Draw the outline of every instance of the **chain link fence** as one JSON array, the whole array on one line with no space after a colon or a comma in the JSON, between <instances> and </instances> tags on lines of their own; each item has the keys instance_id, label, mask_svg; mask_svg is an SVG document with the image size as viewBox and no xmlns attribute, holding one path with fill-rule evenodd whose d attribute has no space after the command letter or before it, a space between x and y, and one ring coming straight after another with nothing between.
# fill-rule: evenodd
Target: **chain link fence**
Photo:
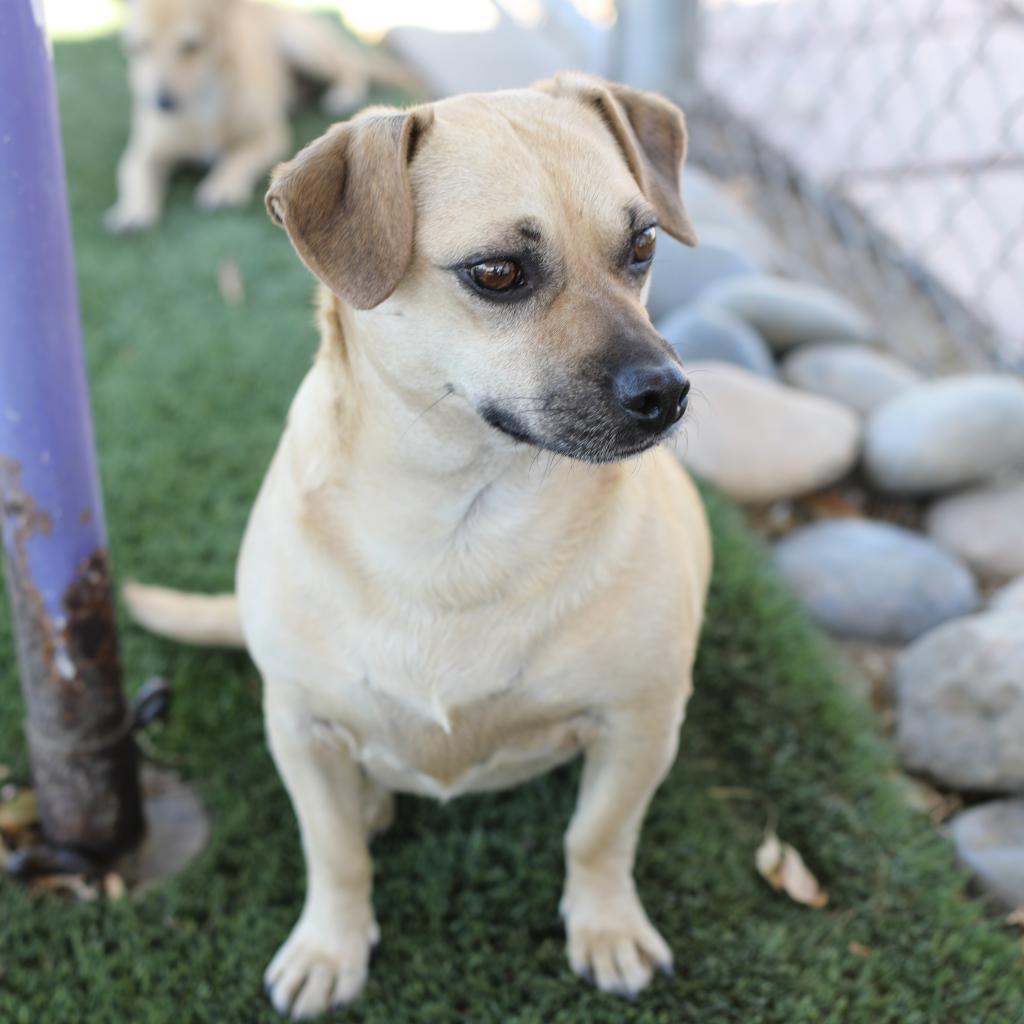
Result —
<instances>
[{"instance_id":1,"label":"chain link fence","mask_svg":"<svg viewBox=\"0 0 1024 1024\"><path fill-rule=\"evenodd\" d=\"M807 272L842 290L875 313L891 346L929 369L992 366L1024 369L1024 11L1018 4L985 0L702 0L696 90L688 103L693 159L722 176L754 207Z\"/></svg>"}]
</instances>

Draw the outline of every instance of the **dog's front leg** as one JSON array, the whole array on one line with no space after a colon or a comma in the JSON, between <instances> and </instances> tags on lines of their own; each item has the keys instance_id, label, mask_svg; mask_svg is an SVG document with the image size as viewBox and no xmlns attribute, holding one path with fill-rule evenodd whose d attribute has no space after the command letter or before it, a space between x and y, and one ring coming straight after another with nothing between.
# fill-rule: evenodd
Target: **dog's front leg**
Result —
<instances>
[{"instance_id":1,"label":"dog's front leg","mask_svg":"<svg viewBox=\"0 0 1024 1024\"><path fill-rule=\"evenodd\" d=\"M681 708L656 708L643 713L618 711L607 717L604 731L587 747L579 800L565 840L567 872L561 908L566 925L570 965L577 974L593 980L600 990L633 996L650 982L653 968L670 970L673 958L669 947L649 921L636 892L632 871L638 836L649 801L673 761L677 747Z\"/></svg>"},{"instance_id":2,"label":"dog's front leg","mask_svg":"<svg viewBox=\"0 0 1024 1024\"><path fill-rule=\"evenodd\" d=\"M370 951L379 936L371 902L372 867L367 847L363 775L346 746L315 736L311 718L268 682L264 704L270 748L298 818L307 867L307 893L302 913L292 932L265 971L264 982L275 1009L296 1019L312 1016L355 998L366 981Z\"/></svg>"},{"instance_id":3,"label":"dog's front leg","mask_svg":"<svg viewBox=\"0 0 1024 1024\"><path fill-rule=\"evenodd\" d=\"M251 200L256 183L267 174L272 166L286 154L290 142L287 124L274 122L265 126L260 133L228 149L198 185L195 202L203 209L213 209L243 206Z\"/></svg>"},{"instance_id":4,"label":"dog's front leg","mask_svg":"<svg viewBox=\"0 0 1024 1024\"><path fill-rule=\"evenodd\" d=\"M107 230L116 233L122 233L145 230L155 225L159 221L169 170L168 162L158 157L148 145L132 140L118 164L118 198L116 204L107 211L104 217L104 224Z\"/></svg>"}]
</instances>

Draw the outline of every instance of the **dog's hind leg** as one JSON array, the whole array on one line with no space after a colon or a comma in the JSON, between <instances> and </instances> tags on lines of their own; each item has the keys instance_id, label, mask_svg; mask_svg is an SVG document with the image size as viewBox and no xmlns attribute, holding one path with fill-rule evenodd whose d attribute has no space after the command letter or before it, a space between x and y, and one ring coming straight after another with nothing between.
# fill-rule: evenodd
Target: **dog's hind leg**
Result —
<instances>
[{"instance_id":1,"label":"dog's hind leg","mask_svg":"<svg viewBox=\"0 0 1024 1024\"><path fill-rule=\"evenodd\" d=\"M349 113L366 102L370 80L366 59L356 45L350 42L335 28L318 16L294 12L282 12L276 24L276 40L287 62L298 72L326 85L322 105L327 113L333 116Z\"/></svg>"},{"instance_id":2,"label":"dog's hind leg","mask_svg":"<svg viewBox=\"0 0 1024 1024\"><path fill-rule=\"evenodd\" d=\"M229 149L217 162L198 186L196 200L200 208L211 209L242 206L250 201L257 182L266 176L273 165L287 154L290 142L287 122L275 119L267 123L260 133Z\"/></svg>"},{"instance_id":3,"label":"dog's hind leg","mask_svg":"<svg viewBox=\"0 0 1024 1024\"><path fill-rule=\"evenodd\" d=\"M277 1012L299 1019L323 1013L331 1007L351 1001L363 988L367 975L370 952L379 935L371 903L372 868L367 845L364 774L345 745L319 737L312 717L291 700L291 690L265 681L265 717L270 748L298 818L307 869L307 891L303 910L292 932L266 970L263 983Z\"/></svg>"}]
</instances>

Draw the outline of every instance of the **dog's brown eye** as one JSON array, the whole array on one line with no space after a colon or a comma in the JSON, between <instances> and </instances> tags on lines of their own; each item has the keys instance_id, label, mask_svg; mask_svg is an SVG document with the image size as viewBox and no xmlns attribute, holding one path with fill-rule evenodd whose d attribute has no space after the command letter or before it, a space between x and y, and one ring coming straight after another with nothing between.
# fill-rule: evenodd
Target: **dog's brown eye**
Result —
<instances>
[{"instance_id":1,"label":"dog's brown eye","mask_svg":"<svg viewBox=\"0 0 1024 1024\"><path fill-rule=\"evenodd\" d=\"M656 226L650 226L637 234L634 238L631 256L633 264L645 264L653 258L656 246Z\"/></svg>"},{"instance_id":2,"label":"dog's brown eye","mask_svg":"<svg viewBox=\"0 0 1024 1024\"><path fill-rule=\"evenodd\" d=\"M488 291L505 292L522 284L523 280L522 272L518 264L510 260L499 260L482 262L470 268L470 273L475 284L479 287Z\"/></svg>"}]
</instances>

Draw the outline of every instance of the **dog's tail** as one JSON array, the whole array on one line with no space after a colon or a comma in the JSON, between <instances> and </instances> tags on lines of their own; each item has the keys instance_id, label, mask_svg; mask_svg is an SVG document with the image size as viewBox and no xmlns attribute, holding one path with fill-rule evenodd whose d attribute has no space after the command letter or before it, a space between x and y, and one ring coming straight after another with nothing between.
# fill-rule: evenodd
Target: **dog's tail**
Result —
<instances>
[{"instance_id":1,"label":"dog's tail","mask_svg":"<svg viewBox=\"0 0 1024 1024\"><path fill-rule=\"evenodd\" d=\"M190 593L129 581L124 584L122 592L130 614L144 628L158 635L193 645L215 647L246 647L241 625L237 599L233 593L211 595Z\"/></svg>"}]
</instances>

